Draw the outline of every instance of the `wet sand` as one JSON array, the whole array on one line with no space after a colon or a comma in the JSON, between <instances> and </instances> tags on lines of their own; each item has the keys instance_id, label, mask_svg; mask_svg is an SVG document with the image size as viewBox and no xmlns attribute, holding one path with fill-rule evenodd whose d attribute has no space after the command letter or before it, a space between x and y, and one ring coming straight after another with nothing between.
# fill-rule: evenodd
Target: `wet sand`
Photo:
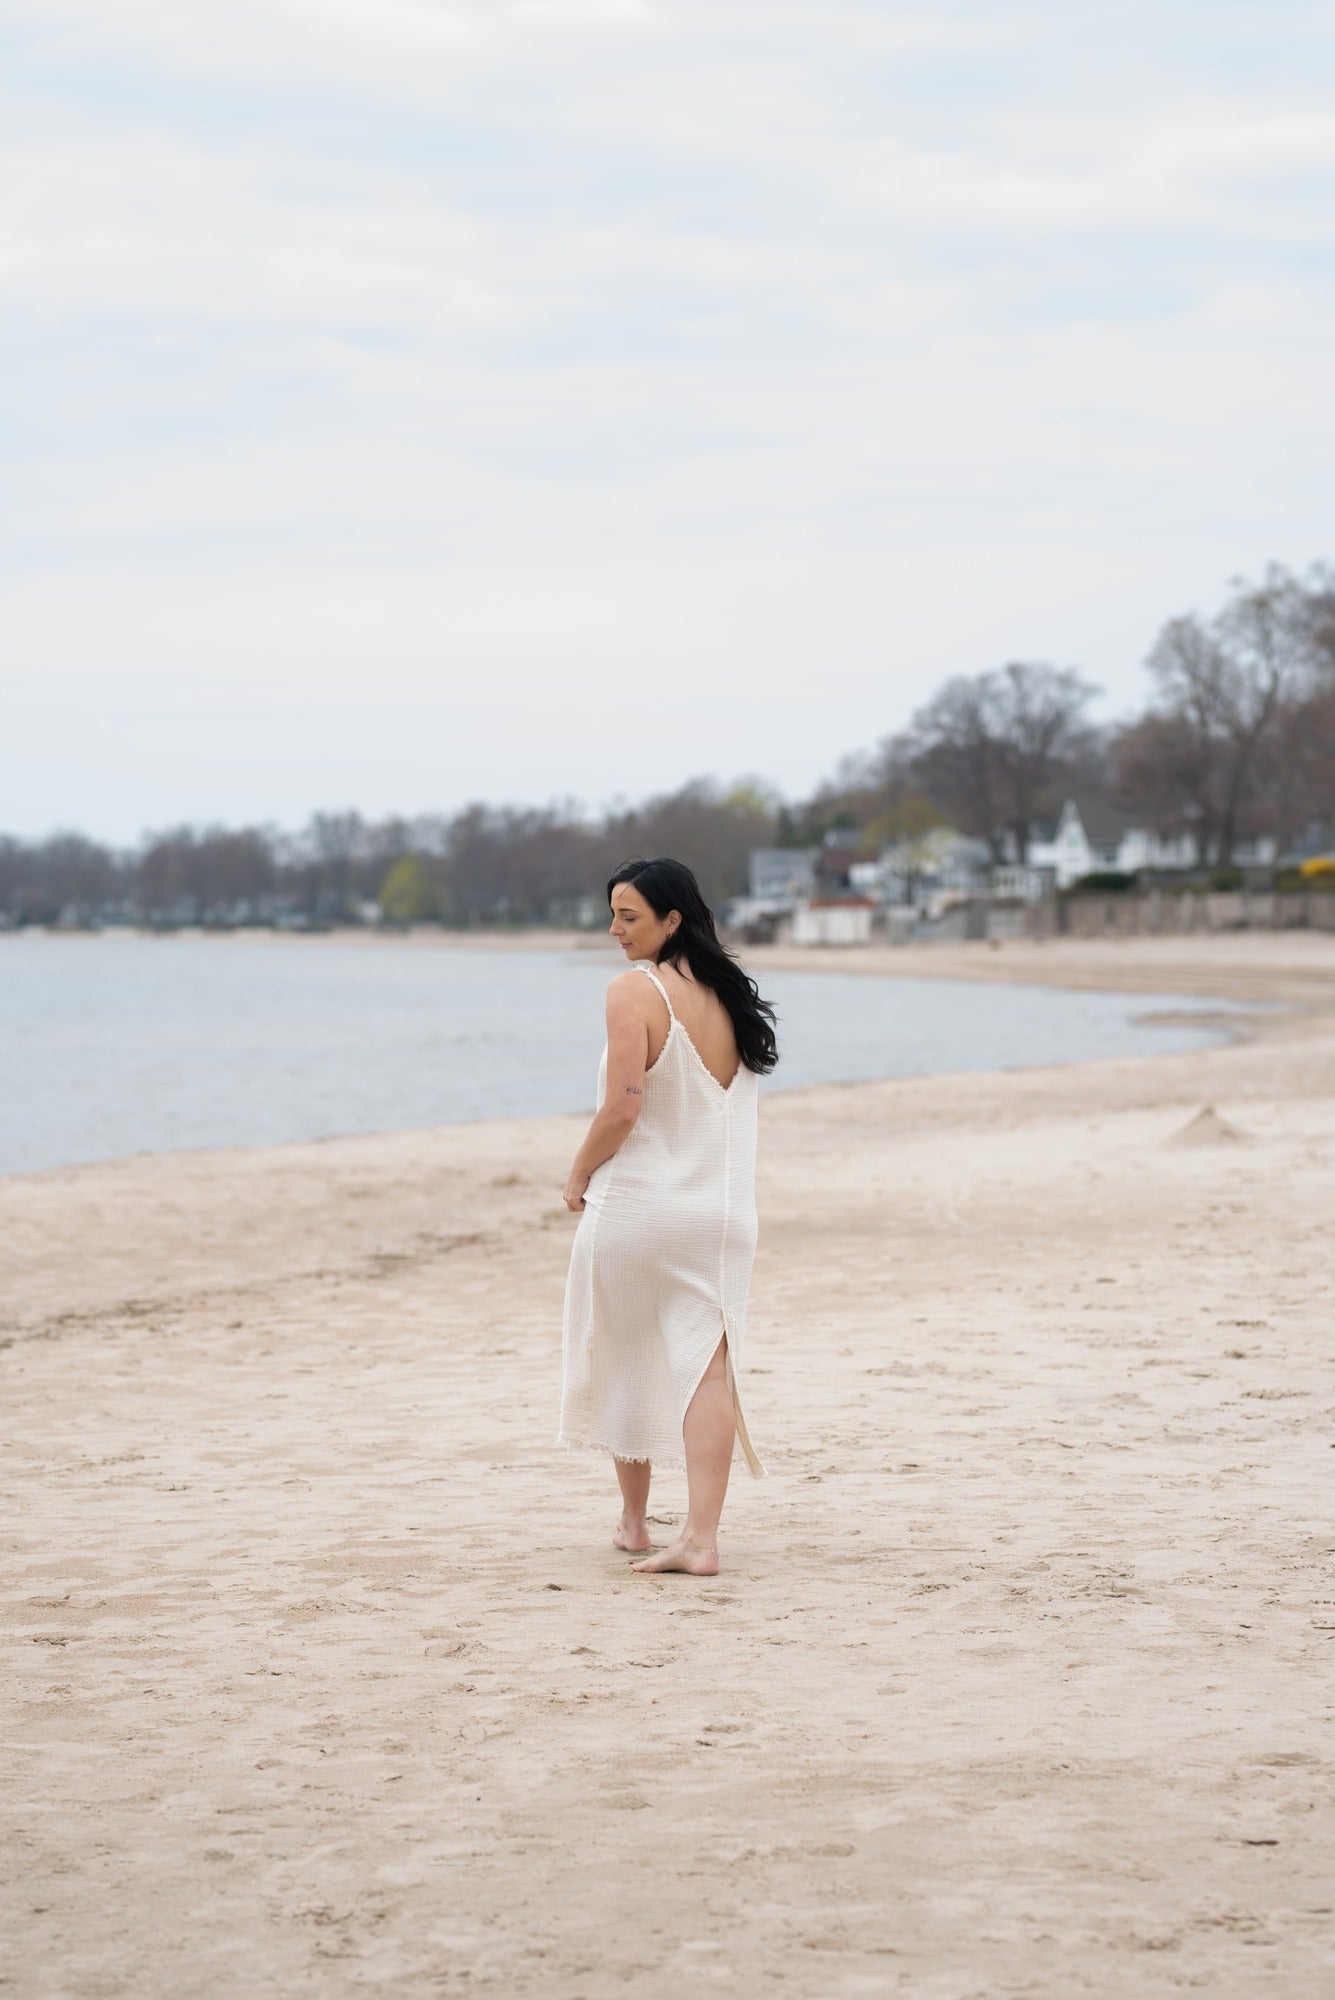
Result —
<instances>
[{"instance_id":1,"label":"wet sand","mask_svg":"<svg viewBox=\"0 0 1335 2000\"><path fill-rule=\"evenodd\" d=\"M0 1182L0 1392L5 1410L0 1992L43 1998L509 1994L565 2000L737 1991L782 1995L1321 1995L1335 1988L1333 1379L1335 1240L1335 941L1298 935L885 953L901 975L1026 978L1283 1002L1237 1045L1169 1058L830 1088L770 1098L763 1107L761 1229L743 1395L769 1480L735 1478L716 1581L636 1577L610 1545L614 1481L602 1461L555 1451L560 1295L571 1227L557 1196L581 1124L568 1118L120 1163ZM674 1473L655 1496L664 1539L684 1497Z\"/></svg>"}]
</instances>

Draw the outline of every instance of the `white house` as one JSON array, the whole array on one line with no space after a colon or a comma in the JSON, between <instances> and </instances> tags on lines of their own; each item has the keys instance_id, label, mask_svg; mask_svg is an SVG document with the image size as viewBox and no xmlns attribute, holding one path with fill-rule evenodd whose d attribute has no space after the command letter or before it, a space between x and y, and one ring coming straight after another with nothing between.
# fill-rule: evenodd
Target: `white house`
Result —
<instances>
[{"instance_id":1,"label":"white house","mask_svg":"<svg viewBox=\"0 0 1335 2000\"><path fill-rule=\"evenodd\" d=\"M1130 818L1105 800L1087 799L1065 801L1050 839L1030 839L1028 862L1030 870L1050 871L1058 889L1065 888L1093 873L1113 872L1131 875L1148 868L1171 870L1191 867L1195 860L1195 845L1188 835L1163 836L1150 829L1134 825Z\"/></svg>"}]
</instances>

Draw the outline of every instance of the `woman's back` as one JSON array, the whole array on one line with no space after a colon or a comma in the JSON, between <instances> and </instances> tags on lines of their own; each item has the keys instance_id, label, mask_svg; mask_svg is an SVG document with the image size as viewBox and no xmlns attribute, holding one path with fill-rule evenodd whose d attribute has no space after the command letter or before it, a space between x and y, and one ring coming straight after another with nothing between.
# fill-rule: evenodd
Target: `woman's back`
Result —
<instances>
[{"instance_id":1,"label":"woman's back","mask_svg":"<svg viewBox=\"0 0 1335 2000\"><path fill-rule=\"evenodd\" d=\"M655 968L676 1016L700 1060L721 1087L727 1090L739 1067L739 1054L731 1017L719 995L675 967L664 963ZM650 1062L656 1061L666 1041L671 1023L665 1017L651 1037Z\"/></svg>"}]
</instances>

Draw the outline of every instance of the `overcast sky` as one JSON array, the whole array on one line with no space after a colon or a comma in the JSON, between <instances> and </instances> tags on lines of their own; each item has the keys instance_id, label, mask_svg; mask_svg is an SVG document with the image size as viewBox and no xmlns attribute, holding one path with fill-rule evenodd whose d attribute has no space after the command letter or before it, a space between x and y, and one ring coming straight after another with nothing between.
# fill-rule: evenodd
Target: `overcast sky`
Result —
<instances>
[{"instance_id":1,"label":"overcast sky","mask_svg":"<svg viewBox=\"0 0 1335 2000\"><path fill-rule=\"evenodd\" d=\"M1142 698L1144 652L1168 614L1214 604L1231 574L1335 555L1335 4L1069 0L923 7L805 0L0 0L0 276L5 410L0 567L0 830L31 834L70 824L119 841L179 820L298 821L315 808L445 812L471 799L632 798L703 772L761 775L793 794L899 725L944 676L1023 657L1076 665L1106 687L1108 715Z\"/></svg>"}]
</instances>

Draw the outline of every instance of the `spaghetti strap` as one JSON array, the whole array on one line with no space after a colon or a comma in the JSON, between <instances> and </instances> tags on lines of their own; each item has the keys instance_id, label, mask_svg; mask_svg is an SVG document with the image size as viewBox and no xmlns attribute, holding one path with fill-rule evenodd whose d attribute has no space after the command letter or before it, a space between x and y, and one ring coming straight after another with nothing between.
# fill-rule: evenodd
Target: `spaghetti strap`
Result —
<instances>
[{"instance_id":1,"label":"spaghetti strap","mask_svg":"<svg viewBox=\"0 0 1335 2000\"><path fill-rule=\"evenodd\" d=\"M676 1018L668 992L658 975L646 961L641 960L635 962L631 969L644 972L651 980L664 1000L668 1010L670 1021L675 1023Z\"/></svg>"}]
</instances>

